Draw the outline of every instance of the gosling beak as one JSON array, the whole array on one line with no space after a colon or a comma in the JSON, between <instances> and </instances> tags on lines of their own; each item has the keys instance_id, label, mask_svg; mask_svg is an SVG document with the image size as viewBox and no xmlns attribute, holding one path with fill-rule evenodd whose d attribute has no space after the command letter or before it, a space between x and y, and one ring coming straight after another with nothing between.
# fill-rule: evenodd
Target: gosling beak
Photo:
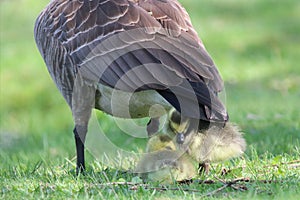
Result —
<instances>
[{"instance_id":1,"label":"gosling beak","mask_svg":"<svg viewBox=\"0 0 300 200\"><path fill-rule=\"evenodd\" d=\"M176 138L177 136L176 141L178 144L183 144L185 139L185 137L183 133L177 133Z\"/></svg>"}]
</instances>

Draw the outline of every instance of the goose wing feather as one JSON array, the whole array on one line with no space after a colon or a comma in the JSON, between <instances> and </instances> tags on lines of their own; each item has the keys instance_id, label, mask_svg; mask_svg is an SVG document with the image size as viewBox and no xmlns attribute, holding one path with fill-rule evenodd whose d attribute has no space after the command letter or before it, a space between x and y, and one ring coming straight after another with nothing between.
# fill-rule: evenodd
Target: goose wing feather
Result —
<instances>
[{"instance_id":1,"label":"goose wing feather","mask_svg":"<svg viewBox=\"0 0 300 200\"><path fill-rule=\"evenodd\" d=\"M223 82L214 63L197 34L185 9L175 0L52 0L37 19L35 27L35 38L40 51L44 58L50 73L67 100L71 93L75 75L80 72L87 81L98 82L120 90L128 91L153 89L159 91L161 95L178 109L180 108L169 94L172 87L179 92L179 96L187 99L190 107L198 106L205 115L202 119L227 121L228 116L225 107L216 95L223 89ZM189 97L185 96L196 94L196 102ZM184 82L190 83L191 87L184 87ZM189 113L185 114L191 117L198 117Z\"/></svg>"}]
</instances>

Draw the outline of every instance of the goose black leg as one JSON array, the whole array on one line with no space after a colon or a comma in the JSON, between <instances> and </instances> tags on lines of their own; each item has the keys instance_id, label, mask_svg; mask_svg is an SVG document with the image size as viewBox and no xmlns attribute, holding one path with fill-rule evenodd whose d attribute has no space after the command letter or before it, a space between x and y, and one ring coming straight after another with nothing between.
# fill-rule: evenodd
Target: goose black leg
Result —
<instances>
[{"instance_id":1,"label":"goose black leg","mask_svg":"<svg viewBox=\"0 0 300 200\"><path fill-rule=\"evenodd\" d=\"M74 134L76 147L77 159L76 174L83 173L85 169L85 162L84 151L84 147L85 139L87 131L87 128L83 126L75 126L74 131L73 129Z\"/></svg>"},{"instance_id":2,"label":"goose black leg","mask_svg":"<svg viewBox=\"0 0 300 200\"><path fill-rule=\"evenodd\" d=\"M95 106L95 88L85 84L80 73L78 73L76 79L74 82L71 105L73 117L75 125L74 132L76 148L77 156L77 162L76 173L84 172L85 168L84 147L85 140L87 132L88 124L91 114L92 108L96 107Z\"/></svg>"}]
</instances>

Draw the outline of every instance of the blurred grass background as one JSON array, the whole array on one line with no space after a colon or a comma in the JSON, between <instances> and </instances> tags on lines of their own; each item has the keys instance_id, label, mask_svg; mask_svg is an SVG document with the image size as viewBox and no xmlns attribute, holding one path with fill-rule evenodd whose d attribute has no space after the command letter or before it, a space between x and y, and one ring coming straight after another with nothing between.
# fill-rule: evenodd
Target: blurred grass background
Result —
<instances>
[{"instance_id":1,"label":"blurred grass background","mask_svg":"<svg viewBox=\"0 0 300 200\"><path fill-rule=\"evenodd\" d=\"M237 123L241 126L248 144L248 149L246 155L251 155L251 150L255 149L258 155L262 157L268 152L275 156L289 154L299 159L300 129L300 69L299 65L300 53L300 1L296 0L277 1L273 0L254 0L250 1L242 0L180 0L190 14L193 24L218 67L226 84L227 106L232 121ZM73 123L70 110L49 76L45 65L35 45L33 37L33 29L35 20L39 13L49 1L45 0L1 0L0 5L0 121L0 168L3 172L13 166L18 165L32 166L40 160L44 160L50 166L56 166L75 156L75 147L73 137ZM134 140L124 134L114 126L113 121L109 116L98 112L98 116L105 132L111 132L110 136L112 140L132 150L137 148L144 144L145 140ZM94 159L89 157L88 163Z\"/></svg>"}]
</instances>

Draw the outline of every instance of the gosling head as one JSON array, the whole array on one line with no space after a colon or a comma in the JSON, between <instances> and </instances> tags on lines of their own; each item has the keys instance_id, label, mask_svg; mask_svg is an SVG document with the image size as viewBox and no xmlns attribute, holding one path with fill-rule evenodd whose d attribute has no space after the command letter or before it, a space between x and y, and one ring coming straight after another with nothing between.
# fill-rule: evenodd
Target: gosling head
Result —
<instances>
[{"instance_id":1,"label":"gosling head","mask_svg":"<svg viewBox=\"0 0 300 200\"><path fill-rule=\"evenodd\" d=\"M172 109L169 113L169 118L168 116L169 123L169 127L172 133L175 134L176 139L175 140L180 149L182 149L186 148L191 140L193 134L196 134L198 130L198 126L199 120L192 119L182 116L179 112L174 109Z\"/></svg>"}]
</instances>

